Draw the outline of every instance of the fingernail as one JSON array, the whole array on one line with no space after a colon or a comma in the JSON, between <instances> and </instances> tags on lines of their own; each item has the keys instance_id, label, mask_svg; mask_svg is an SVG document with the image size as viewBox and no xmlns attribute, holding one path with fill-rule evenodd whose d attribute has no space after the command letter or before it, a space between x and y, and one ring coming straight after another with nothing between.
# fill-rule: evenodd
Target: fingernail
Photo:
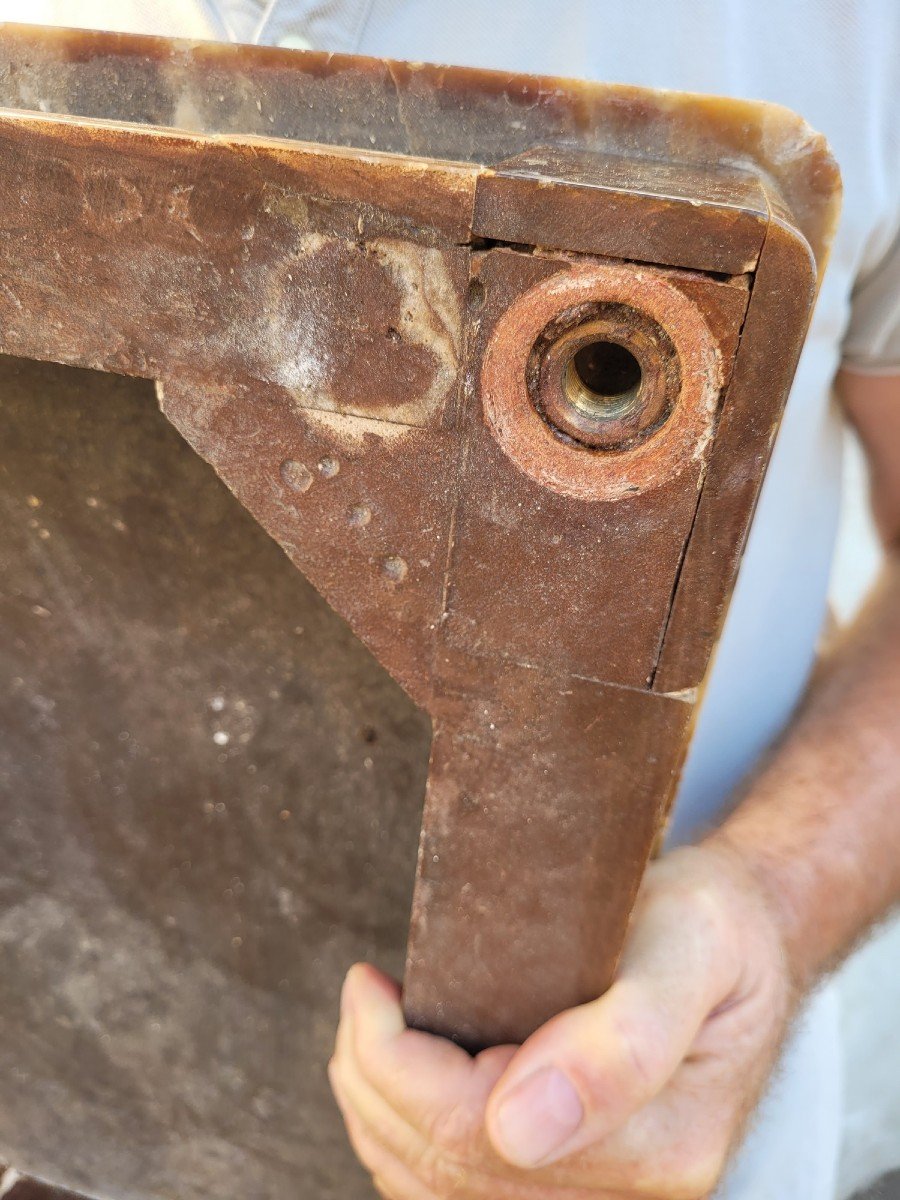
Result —
<instances>
[{"instance_id":1,"label":"fingernail","mask_svg":"<svg viewBox=\"0 0 900 1200\"><path fill-rule=\"evenodd\" d=\"M566 1075L555 1067L546 1067L537 1071L512 1089L501 1102L495 1119L499 1143L498 1148L509 1162L524 1167L536 1166L562 1147L583 1123L584 1111L579 1095Z\"/></svg>"}]
</instances>

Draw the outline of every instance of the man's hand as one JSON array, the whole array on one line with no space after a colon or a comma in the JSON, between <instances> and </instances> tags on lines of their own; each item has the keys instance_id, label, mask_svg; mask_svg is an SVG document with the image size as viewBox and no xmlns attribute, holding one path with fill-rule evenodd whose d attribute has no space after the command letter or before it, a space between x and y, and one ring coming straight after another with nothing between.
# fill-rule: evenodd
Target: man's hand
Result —
<instances>
[{"instance_id":1,"label":"man's hand","mask_svg":"<svg viewBox=\"0 0 900 1200\"><path fill-rule=\"evenodd\" d=\"M340 1025L329 1076L355 1148L383 1196L393 1200L596 1200L606 1197L639 1196L670 1200L695 1200L712 1192L778 1055L794 1004L794 989L777 922L761 886L726 840L717 837L699 847L675 851L652 866L646 877L616 981L603 998L558 1016L539 1030L522 1046L490 1049L473 1058L451 1042L405 1028L397 985L367 965L352 968L345 984Z\"/></svg>"}]
</instances>

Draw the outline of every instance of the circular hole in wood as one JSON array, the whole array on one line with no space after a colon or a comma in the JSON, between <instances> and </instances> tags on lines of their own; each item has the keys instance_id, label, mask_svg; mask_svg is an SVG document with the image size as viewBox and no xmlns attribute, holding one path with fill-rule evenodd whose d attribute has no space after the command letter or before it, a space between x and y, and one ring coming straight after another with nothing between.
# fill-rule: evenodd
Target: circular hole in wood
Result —
<instances>
[{"instance_id":1,"label":"circular hole in wood","mask_svg":"<svg viewBox=\"0 0 900 1200\"><path fill-rule=\"evenodd\" d=\"M633 410L639 396L643 375L639 361L627 347L612 341L599 340L590 342L573 353L567 364L564 387L569 402L587 417L600 419L623 416Z\"/></svg>"},{"instance_id":2,"label":"circular hole in wood","mask_svg":"<svg viewBox=\"0 0 900 1200\"><path fill-rule=\"evenodd\" d=\"M651 436L668 418L678 398L681 383L678 354L666 330L648 314L629 305L599 301L562 312L547 325L533 346L526 374L533 405L557 434L578 444L596 450L619 451Z\"/></svg>"}]
</instances>

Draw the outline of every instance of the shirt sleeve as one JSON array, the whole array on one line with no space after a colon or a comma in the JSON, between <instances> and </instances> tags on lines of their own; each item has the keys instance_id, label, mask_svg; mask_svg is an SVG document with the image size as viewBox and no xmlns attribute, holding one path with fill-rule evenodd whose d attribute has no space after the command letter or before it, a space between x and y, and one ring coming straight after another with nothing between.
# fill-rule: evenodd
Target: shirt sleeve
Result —
<instances>
[{"instance_id":1,"label":"shirt sleeve","mask_svg":"<svg viewBox=\"0 0 900 1200\"><path fill-rule=\"evenodd\" d=\"M887 374L900 373L900 230L887 252L873 268L863 272L859 277L851 295L851 315L842 346L842 365L853 371L870 374Z\"/></svg>"}]
</instances>

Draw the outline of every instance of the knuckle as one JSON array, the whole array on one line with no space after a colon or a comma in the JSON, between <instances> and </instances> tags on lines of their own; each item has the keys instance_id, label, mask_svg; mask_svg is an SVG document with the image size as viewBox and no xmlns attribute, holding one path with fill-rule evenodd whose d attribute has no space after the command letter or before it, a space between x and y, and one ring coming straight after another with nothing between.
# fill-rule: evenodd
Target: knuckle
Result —
<instances>
[{"instance_id":1,"label":"knuckle","mask_svg":"<svg viewBox=\"0 0 900 1200\"><path fill-rule=\"evenodd\" d=\"M414 1168L415 1174L427 1189L443 1200L454 1200L465 1195L469 1176L468 1170L460 1160L435 1143L428 1143L421 1152Z\"/></svg>"},{"instance_id":2,"label":"knuckle","mask_svg":"<svg viewBox=\"0 0 900 1200\"><path fill-rule=\"evenodd\" d=\"M720 889L707 879L701 877L683 881L675 898L680 910L680 918L704 941L713 939L723 932L723 900Z\"/></svg>"},{"instance_id":3,"label":"knuckle","mask_svg":"<svg viewBox=\"0 0 900 1200\"><path fill-rule=\"evenodd\" d=\"M721 929L723 910L727 905L726 896L728 889L724 887L721 869L711 869L707 853L695 847L688 847L671 852L659 860L645 899L666 913L669 924L682 925L686 920L707 930Z\"/></svg>"},{"instance_id":4,"label":"knuckle","mask_svg":"<svg viewBox=\"0 0 900 1200\"><path fill-rule=\"evenodd\" d=\"M714 1156L704 1159L699 1159L692 1163L682 1175L680 1182L680 1194L674 1197L673 1200L704 1200L712 1194L718 1184L724 1168L724 1160L718 1156Z\"/></svg>"},{"instance_id":5,"label":"knuckle","mask_svg":"<svg viewBox=\"0 0 900 1200\"><path fill-rule=\"evenodd\" d=\"M434 1114L427 1123L426 1135L431 1143L440 1151L455 1154L462 1152L469 1143L473 1134L471 1113L468 1107L457 1103Z\"/></svg>"},{"instance_id":6,"label":"knuckle","mask_svg":"<svg viewBox=\"0 0 900 1200\"><path fill-rule=\"evenodd\" d=\"M379 1081L382 1073L382 1062L378 1047L366 1039L358 1038L353 1047L356 1063L362 1075L373 1082Z\"/></svg>"},{"instance_id":7,"label":"knuckle","mask_svg":"<svg viewBox=\"0 0 900 1200\"><path fill-rule=\"evenodd\" d=\"M656 1178L648 1181L643 1191L648 1195L663 1196L668 1200L707 1200L715 1190L723 1175L727 1159L727 1152L715 1147L698 1147L689 1147L667 1163L659 1166Z\"/></svg>"},{"instance_id":8,"label":"knuckle","mask_svg":"<svg viewBox=\"0 0 900 1200\"><path fill-rule=\"evenodd\" d=\"M349 1141L355 1154L364 1167L372 1173L379 1167L378 1157L375 1150L376 1144L370 1137L359 1122L350 1116L345 1122Z\"/></svg>"},{"instance_id":9,"label":"knuckle","mask_svg":"<svg viewBox=\"0 0 900 1200\"><path fill-rule=\"evenodd\" d=\"M619 1049L619 1086L632 1102L640 1103L648 1100L657 1094L667 1075L668 1049L665 1036L659 1021L654 1014L645 1012L632 1020L619 1022L616 1029Z\"/></svg>"},{"instance_id":10,"label":"knuckle","mask_svg":"<svg viewBox=\"0 0 900 1200\"><path fill-rule=\"evenodd\" d=\"M730 902L722 893L722 889L707 880L684 881L673 900L670 917L680 932L680 942L685 964L689 965L699 981L706 980L710 984L730 980L737 967L737 951L740 944L740 923L736 924L736 915Z\"/></svg>"},{"instance_id":11,"label":"knuckle","mask_svg":"<svg viewBox=\"0 0 900 1200\"><path fill-rule=\"evenodd\" d=\"M332 1092L336 1099L340 1102L343 1096L343 1090L342 1069L337 1059L333 1057L328 1063L327 1068L327 1076Z\"/></svg>"}]
</instances>

